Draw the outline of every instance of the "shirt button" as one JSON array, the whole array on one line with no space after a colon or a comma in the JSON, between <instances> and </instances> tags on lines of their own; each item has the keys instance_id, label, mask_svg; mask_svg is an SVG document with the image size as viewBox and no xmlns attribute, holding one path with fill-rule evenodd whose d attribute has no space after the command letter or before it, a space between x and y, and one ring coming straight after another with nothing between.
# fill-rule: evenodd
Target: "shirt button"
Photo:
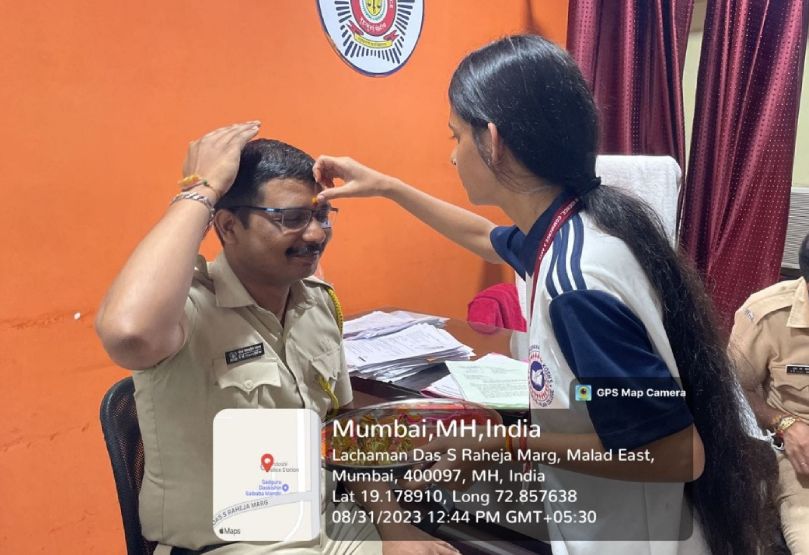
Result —
<instances>
[{"instance_id":1,"label":"shirt button","mask_svg":"<svg viewBox=\"0 0 809 555\"><path fill-rule=\"evenodd\" d=\"M254 382L251 380L249 379L244 382L244 384L245 388L249 391L253 389L254 387Z\"/></svg>"}]
</instances>

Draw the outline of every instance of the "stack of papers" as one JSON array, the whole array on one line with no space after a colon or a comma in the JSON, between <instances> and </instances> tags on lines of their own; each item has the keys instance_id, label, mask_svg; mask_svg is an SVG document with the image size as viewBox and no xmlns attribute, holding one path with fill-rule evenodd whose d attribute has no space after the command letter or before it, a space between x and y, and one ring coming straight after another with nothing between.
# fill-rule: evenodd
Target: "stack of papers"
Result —
<instances>
[{"instance_id":1,"label":"stack of papers","mask_svg":"<svg viewBox=\"0 0 809 555\"><path fill-rule=\"evenodd\" d=\"M419 323L429 324L441 327L447 318L403 311L396 311L388 313L379 311L375 311L371 313L344 323L343 334L344 339L360 339L371 338L389 334L399 331Z\"/></svg>"},{"instance_id":2,"label":"stack of papers","mask_svg":"<svg viewBox=\"0 0 809 555\"><path fill-rule=\"evenodd\" d=\"M429 395L467 400L498 409L527 410L529 406L528 375L527 363L497 354L489 354L475 361L465 362L446 362L450 374L421 391Z\"/></svg>"},{"instance_id":3,"label":"stack of papers","mask_svg":"<svg viewBox=\"0 0 809 555\"><path fill-rule=\"evenodd\" d=\"M389 382L394 382L410 376L431 365L451 360L467 360L475 354L472 349L458 341L446 331L425 323L417 323L395 332L368 338L347 339L344 343L347 363L351 373L366 378Z\"/></svg>"}]
</instances>

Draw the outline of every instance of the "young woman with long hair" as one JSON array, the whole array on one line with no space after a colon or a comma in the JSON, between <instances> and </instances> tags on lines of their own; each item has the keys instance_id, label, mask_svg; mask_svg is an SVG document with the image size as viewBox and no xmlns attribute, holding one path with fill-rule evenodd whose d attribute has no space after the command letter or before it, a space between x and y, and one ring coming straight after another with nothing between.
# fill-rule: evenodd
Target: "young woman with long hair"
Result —
<instances>
[{"instance_id":1,"label":"young woman with long hair","mask_svg":"<svg viewBox=\"0 0 809 555\"><path fill-rule=\"evenodd\" d=\"M529 311L529 386L532 416L543 428L540 438L510 437L511 446L560 455L559 467L550 469L545 488L578 488L581 508L598 508L599 525L549 524L554 553L775 553L778 518L772 500L776 472L769 449L746 435L732 369L698 277L668 243L658 219L642 201L601 183L595 172L599 130L596 106L580 70L565 51L539 36L520 35L503 38L468 55L455 70L449 89L450 127L457 144L450 157L473 204L498 205L516 224L505 228L346 158L320 157L315 166L315 179L330 187L320 194L321 199L378 196L389 198L441 233L489 261L507 263L526 279ZM641 399L594 398L584 411L572 411L571 384L592 383L619 390L664 392ZM632 460L592 462L615 452L640 454ZM693 508L693 535L686 532L692 519L680 517L682 506ZM485 449L505 449L500 440L486 443ZM335 177L345 182L334 188Z\"/></svg>"}]
</instances>

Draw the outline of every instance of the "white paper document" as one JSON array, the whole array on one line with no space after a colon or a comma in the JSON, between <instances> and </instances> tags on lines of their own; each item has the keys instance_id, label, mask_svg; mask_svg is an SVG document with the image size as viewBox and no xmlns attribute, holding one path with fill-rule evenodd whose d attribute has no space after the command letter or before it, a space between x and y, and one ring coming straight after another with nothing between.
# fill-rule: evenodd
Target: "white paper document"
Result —
<instances>
[{"instance_id":1,"label":"white paper document","mask_svg":"<svg viewBox=\"0 0 809 555\"><path fill-rule=\"evenodd\" d=\"M458 385L464 399L492 407L508 409L529 409L528 370L527 363L515 360L505 356L496 354L489 354L475 361L460 362L450 361L446 363L451 375ZM447 385L443 384L445 390Z\"/></svg>"},{"instance_id":2,"label":"white paper document","mask_svg":"<svg viewBox=\"0 0 809 555\"><path fill-rule=\"evenodd\" d=\"M454 399L464 399L463 393L454 377L450 373L427 387L421 390L421 393L426 395Z\"/></svg>"},{"instance_id":3,"label":"white paper document","mask_svg":"<svg viewBox=\"0 0 809 555\"><path fill-rule=\"evenodd\" d=\"M358 339L371 338L396 332L411 326L422 323L438 326L442 326L447 318L404 311L383 312L375 311L366 315L344 322L343 337L347 339Z\"/></svg>"},{"instance_id":4,"label":"white paper document","mask_svg":"<svg viewBox=\"0 0 809 555\"><path fill-rule=\"evenodd\" d=\"M377 379L383 381L396 381L411 375L428 366L449 360L468 360L474 353L471 348L461 343L446 331L425 323L419 323L390 334L364 339L347 339L344 343L347 363L350 371L363 377Z\"/></svg>"}]
</instances>

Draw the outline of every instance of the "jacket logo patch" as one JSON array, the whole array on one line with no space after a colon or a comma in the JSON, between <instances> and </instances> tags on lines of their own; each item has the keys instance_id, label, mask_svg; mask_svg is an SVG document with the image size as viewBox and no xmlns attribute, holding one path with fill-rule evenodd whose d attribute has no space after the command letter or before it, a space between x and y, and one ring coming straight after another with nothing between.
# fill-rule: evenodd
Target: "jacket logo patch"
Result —
<instances>
[{"instance_id":1,"label":"jacket logo patch","mask_svg":"<svg viewBox=\"0 0 809 555\"><path fill-rule=\"evenodd\" d=\"M246 360L263 356L264 354L264 347L263 343L257 344L230 351L225 353L226 364L232 364Z\"/></svg>"},{"instance_id":2,"label":"jacket logo patch","mask_svg":"<svg viewBox=\"0 0 809 555\"><path fill-rule=\"evenodd\" d=\"M541 359L539 347L534 345L529 348L529 390L531 398L539 407L547 407L553 402L554 394L554 385L552 376L549 369Z\"/></svg>"},{"instance_id":3,"label":"jacket logo patch","mask_svg":"<svg viewBox=\"0 0 809 555\"><path fill-rule=\"evenodd\" d=\"M786 370L787 374L794 374L809 375L809 365L787 365Z\"/></svg>"}]
</instances>

